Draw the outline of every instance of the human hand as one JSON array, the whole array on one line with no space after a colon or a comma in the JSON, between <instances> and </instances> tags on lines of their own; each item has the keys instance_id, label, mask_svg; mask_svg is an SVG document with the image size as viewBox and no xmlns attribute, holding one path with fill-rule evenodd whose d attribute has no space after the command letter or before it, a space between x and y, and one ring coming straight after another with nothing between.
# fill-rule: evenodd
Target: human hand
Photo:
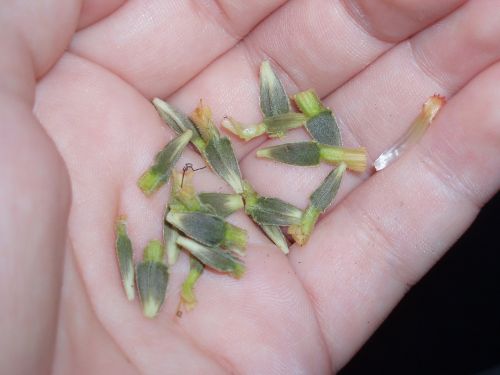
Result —
<instances>
[{"instance_id":1,"label":"human hand","mask_svg":"<svg viewBox=\"0 0 500 375\"><path fill-rule=\"evenodd\" d=\"M239 372L250 373L327 373L343 366L383 320L403 295L440 257L472 222L479 209L500 187L500 135L498 126L500 27L497 2L429 1L402 2L396 12L377 2L361 1L358 9L349 2L312 1L208 2L130 1L104 19L74 33L78 24L89 24L107 14L119 1L102 4L88 0L80 15L78 2L53 1L48 5L28 3L5 8L3 44L8 53L0 58L3 73L0 110L2 130L2 235L1 292L4 316L0 321L4 351L0 357L0 367L10 373L43 373L52 367L56 373L200 373ZM450 99L420 143L399 161L379 174L346 175L334 209L324 216L306 247L293 249L286 258L242 215L233 218L250 233L246 275L240 280L205 271L196 288L199 306L179 319L175 316L179 285L187 270L186 258L172 269L165 307L156 320L148 320L123 296L114 253L114 220L119 213L128 214L130 235L137 253L151 238L160 238L165 188L149 200L136 188L136 181L159 149L173 136L158 117L149 100L158 95L190 113L201 97L213 108L215 120L229 113L248 123L259 120L257 68L263 58L271 58L290 93L313 87L337 115L346 146L366 145L372 160L407 128L428 96L438 92ZM262 195L279 197L302 207L327 170L296 168L256 159L253 150L263 142L259 138L247 144L233 141L244 175ZM195 174L195 184L207 192L226 188L222 181L205 170ZM188 149L180 162L203 163L194 152ZM287 139L300 139L305 134L295 131ZM31 112L35 94L35 117Z\"/></svg>"}]
</instances>

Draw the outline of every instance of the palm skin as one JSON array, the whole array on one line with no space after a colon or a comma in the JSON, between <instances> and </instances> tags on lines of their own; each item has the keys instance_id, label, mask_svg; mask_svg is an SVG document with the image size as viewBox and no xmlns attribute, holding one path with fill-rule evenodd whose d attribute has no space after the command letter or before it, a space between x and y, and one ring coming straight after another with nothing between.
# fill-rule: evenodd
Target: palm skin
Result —
<instances>
[{"instance_id":1,"label":"palm skin","mask_svg":"<svg viewBox=\"0 0 500 375\"><path fill-rule=\"evenodd\" d=\"M81 4L55 1L34 11L21 3L11 6L3 43L13 52L0 60L4 74L0 115L3 123L2 151L2 221L0 293L7 308L0 322L6 351L0 355L0 367L15 373L128 373L328 373L343 366L409 289L469 226L480 208L500 187L500 140L498 102L500 24L497 1L394 1L392 6L380 2L280 1L251 2L135 1L124 4L87 1L80 10ZM143 319L137 301L128 304L121 289L114 251L113 223L117 215L126 213L137 259L148 240L161 237L160 219L168 194L165 188L149 200L136 188L136 179L173 134L162 125L149 100L158 95L190 112L201 97L212 107L216 121L229 113L248 123L259 120L257 66L263 58L271 58L291 93L314 86L339 119L346 146L366 145L372 159L388 146L414 118L427 97L437 92L450 99L420 144L391 167L377 175L347 176L333 210L323 217L309 243L285 257L241 213L233 221L250 230L246 275L239 281L206 271L197 285L198 308L179 319L175 315L179 287L188 267L184 258L172 270L165 306L156 320ZM328 170L295 168L255 159L253 150L264 141L259 139L246 144L234 141L244 175L263 195L278 196L304 208L310 193ZM207 171L197 172L194 183L203 191L229 191L222 181ZM195 153L189 149L180 162L202 163ZM306 135L296 130L285 139L304 139Z\"/></svg>"}]
</instances>

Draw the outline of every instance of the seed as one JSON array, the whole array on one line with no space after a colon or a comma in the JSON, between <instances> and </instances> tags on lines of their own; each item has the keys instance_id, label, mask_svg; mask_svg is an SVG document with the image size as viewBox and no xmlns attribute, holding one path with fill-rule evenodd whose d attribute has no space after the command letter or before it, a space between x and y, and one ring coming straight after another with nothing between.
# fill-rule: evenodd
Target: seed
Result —
<instances>
[{"instance_id":1,"label":"seed","mask_svg":"<svg viewBox=\"0 0 500 375\"><path fill-rule=\"evenodd\" d=\"M134 273L133 254L132 245L127 233L126 222L125 216L121 216L117 219L115 228L116 232L116 252L121 276L123 287L129 301L133 300L135 296L134 281Z\"/></svg>"},{"instance_id":2,"label":"seed","mask_svg":"<svg viewBox=\"0 0 500 375\"><path fill-rule=\"evenodd\" d=\"M299 245L304 245L308 240L312 232L320 214L326 211L333 201L339 189L341 181L346 169L346 163L341 163L338 167L331 172L329 174L318 188L314 191L310 197L310 203L308 207L305 211L300 224L290 226L288 232Z\"/></svg>"},{"instance_id":3,"label":"seed","mask_svg":"<svg viewBox=\"0 0 500 375\"><path fill-rule=\"evenodd\" d=\"M166 266L163 262L164 253L164 249L161 243L156 240L151 240L144 251L143 261L137 265L136 273L137 277L137 283L140 299L143 306L143 312L146 317L153 318L157 315L164 301L168 279L168 271Z\"/></svg>"},{"instance_id":4,"label":"seed","mask_svg":"<svg viewBox=\"0 0 500 375\"><path fill-rule=\"evenodd\" d=\"M348 168L354 171L363 172L366 168L367 158L366 149L362 147L358 148L345 148L320 144L313 141L303 142L290 143L264 148L257 151L257 156L266 158L293 165L304 166L314 166L319 165L320 161L330 164L338 164L342 162L346 163Z\"/></svg>"},{"instance_id":5,"label":"seed","mask_svg":"<svg viewBox=\"0 0 500 375\"><path fill-rule=\"evenodd\" d=\"M290 112L291 111L290 102L288 97L281 82L272 68L268 60L262 62L260 69L260 106L265 118Z\"/></svg>"},{"instance_id":6,"label":"seed","mask_svg":"<svg viewBox=\"0 0 500 375\"><path fill-rule=\"evenodd\" d=\"M191 130L193 134L191 141L200 152L204 149L205 144L198 131L198 130L189 118L181 111L176 108L170 104L158 98L154 98L152 102L160 116L168 126L174 130L178 135L183 134L187 130Z\"/></svg>"},{"instance_id":7,"label":"seed","mask_svg":"<svg viewBox=\"0 0 500 375\"><path fill-rule=\"evenodd\" d=\"M199 243L189 238L180 235L177 239L177 244L185 249L205 265L218 271L230 274L236 278L240 278L243 274L245 270L243 262L232 254L231 252L225 251L217 247L210 247Z\"/></svg>"},{"instance_id":8,"label":"seed","mask_svg":"<svg viewBox=\"0 0 500 375\"><path fill-rule=\"evenodd\" d=\"M150 195L157 190L168 181L173 168L175 164L181 156L182 152L189 142L193 134L192 130L187 130L186 132L169 142L155 157L153 165L141 176L138 182L138 185L145 195Z\"/></svg>"},{"instance_id":9,"label":"seed","mask_svg":"<svg viewBox=\"0 0 500 375\"><path fill-rule=\"evenodd\" d=\"M321 102L314 90L308 90L299 93L294 96L294 99L297 105L300 109L307 117L306 128L311 136L319 143L334 146L341 146L342 144L340 130L331 110L325 107Z\"/></svg>"},{"instance_id":10,"label":"seed","mask_svg":"<svg viewBox=\"0 0 500 375\"><path fill-rule=\"evenodd\" d=\"M204 205L208 207L212 213L220 217L226 217L239 210L243 208L243 200L239 194L233 194L217 193L202 193L198 194L198 197L202 203Z\"/></svg>"},{"instance_id":11,"label":"seed","mask_svg":"<svg viewBox=\"0 0 500 375\"><path fill-rule=\"evenodd\" d=\"M206 159L212 169L216 173L231 186L236 193L240 194L243 190L239 165L234 153L232 146L228 138L224 137L222 138L213 138L207 145L205 152Z\"/></svg>"},{"instance_id":12,"label":"seed","mask_svg":"<svg viewBox=\"0 0 500 375\"><path fill-rule=\"evenodd\" d=\"M247 240L247 235L246 231L227 222L223 219L215 215L198 212L188 212L184 213L176 212L169 212L166 218L168 222L191 238L205 245L213 247L216 246L221 246L225 248L243 250L246 248Z\"/></svg>"}]
</instances>

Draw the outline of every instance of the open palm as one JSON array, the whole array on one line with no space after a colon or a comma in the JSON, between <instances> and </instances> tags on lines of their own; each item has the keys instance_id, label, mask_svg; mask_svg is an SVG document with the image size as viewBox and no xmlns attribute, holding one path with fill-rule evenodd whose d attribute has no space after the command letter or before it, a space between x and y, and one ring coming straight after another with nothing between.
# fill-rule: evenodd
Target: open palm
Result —
<instances>
[{"instance_id":1,"label":"open palm","mask_svg":"<svg viewBox=\"0 0 500 375\"><path fill-rule=\"evenodd\" d=\"M0 292L3 301L1 366L9 373L42 373L51 368L57 373L327 373L342 367L390 312L407 290L433 265L471 223L481 207L500 187L500 63L500 14L498 1L425 0L381 2L363 1L225 1L109 1L87 0L81 11L77 1L52 1L7 6L2 42L9 53L0 58L3 74L0 106L2 193ZM270 58L290 93L313 87L337 116L346 146L365 145L372 160L404 131L429 95L440 93L449 100L420 144L381 174L347 175L337 198L335 208L323 217L306 247L293 247L288 258L275 248L242 213L230 219L250 231L246 275L240 280L205 271L197 286L198 307L181 318L175 317L179 286L189 266L185 257L172 269L165 306L155 321L143 317L137 301L129 304L122 291L115 257L113 225L117 214L127 214L136 259L149 239L161 237L161 218L168 193L165 187L148 200L135 185L154 155L174 135L160 120L149 100L160 96L189 113L201 98L212 107L216 122L228 113L247 123L259 121L257 65ZM301 207L328 171L323 168L296 168L254 158L255 148L265 141L262 137L249 143L233 142L244 175L262 195L279 197ZM201 191L230 191L219 178L206 169L195 175L195 183ZM193 150L187 149L180 162L203 163ZM294 131L286 140L306 138L305 132Z\"/></svg>"}]
</instances>

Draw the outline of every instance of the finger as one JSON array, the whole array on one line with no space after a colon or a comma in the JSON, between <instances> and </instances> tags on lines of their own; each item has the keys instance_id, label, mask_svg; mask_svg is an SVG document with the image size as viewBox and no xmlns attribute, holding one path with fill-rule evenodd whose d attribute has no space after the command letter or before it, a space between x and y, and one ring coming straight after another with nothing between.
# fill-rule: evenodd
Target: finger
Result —
<instances>
[{"instance_id":1,"label":"finger","mask_svg":"<svg viewBox=\"0 0 500 375\"><path fill-rule=\"evenodd\" d=\"M78 29L82 29L108 16L118 9L118 8L124 4L126 0L109 0L104 2L99 0L84 0L82 6L78 23Z\"/></svg>"},{"instance_id":2,"label":"finger","mask_svg":"<svg viewBox=\"0 0 500 375\"><path fill-rule=\"evenodd\" d=\"M385 52L395 45L376 38L359 26L340 1L299 1L287 3L263 22L241 43L215 61L204 71L168 100L187 111L191 111L193 104L200 96L213 107L215 119L220 121L224 115L230 115L245 123L259 123L261 119L258 102L258 66L264 58L271 59L290 94L295 92L314 87L322 97L333 91L361 71ZM401 5L399 13L390 19L397 24L404 24L412 15L416 8L423 7L422 16L418 22L411 22L412 28L404 27L399 34L394 31L394 42L402 40L455 9L462 1L455 1L440 3L425 1L408 1ZM238 140L234 141L238 155L242 157L264 140L260 138L246 144ZM377 19L378 15L385 7L382 2L372 2L376 4L364 16L365 20Z\"/></svg>"},{"instance_id":3,"label":"finger","mask_svg":"<svg viewBox=\"0 0 500 375\"><path fill-rule=\"evenodd\" d=\"M336 367L341 367L353 354L383 320L402 296L443 254L473 221L480 208L500 187L500 138L497 83L500 78L500 64L497 63L475 79L451 99L419 145L390 168L372 177L352 193L323 221L307 246L292 253L291 260L318 311L318 317Z\"/></svg>"},{"instance_id":4,"label":"finger","mask_svg":"<svg viewBox=\"0 0 500 375\"><path fill-rule=\"evenodd\" d=\"M45 73L61 54L75 27L79 8L78 3L73 1L25 2L3 2L0 18L0 47L3 52L0 56L0 180L0 205L2 209L0 220L0 297L2 301L2 314L0 321L2 348L0 355L0 367L4 373L49 373L54 349L62 265L66 235L66 222L70 199L69 186L65 167L53 144L32 113L35 79Z\"/></svg>"},{"instance_id":5,"label":"finger","mask_svg":"<svg viewBox=\"0 0 500 375\"><path fill-rule=\"evenodd\" d=\"M496 42L500 36L500 15L496 11L497 3L484 1L468 3L446 18L393 49L364 71L327 98L324 102L333 109L340 124L346 146L365 146L369 152L370 160L374 159L403 133L416 116L425 100L435 92L449 97L479 72L500 58L500 45ZM278 195L285 190L289 201L301 207L306 206L309 195L331 168L296 168L266 160L258 160L252 152L241 164L245 175L263 195ZM356 186L368 177L370 173L360 175L347 175L337 197L337 202ZM295 140L310 138L302 132L295 132L285 139L268 142L264 146ZM281 177L270 184L260 177L274 175Z\"/></svg>"},{"instance_id":6,"label":"finger","mask_svg":"<svg viewBox=\"0 0 500 375\"><path fill-rule=\"evenodd\" d=\"M128 2L120 10L104 21L79 32L71 44L71 51L96 63L112 71L140 90L147 97L161 96L173 92L199 72L213 60L237 43L239 39L276 8L286 0L251 2L252 6L243 1L234 2L226 1L188 1L180 0L168 2L157 0L146 2Z\"/></svg>"},{"instance_id":7,"label":"finger","mask_svg":"<svg viewBox=\"0 0 500 375\"><path fill-rule=\"evenodd\" d=\"M168 196L167 187L160 190L150 199L144 197L136 185L137 179L150 163L156 152L174 135L164 127L148 101L117 77L95 65L75 56L66 55L52 72L39 84L36 112L56 141L70 171L74 198L69 224L69 230L76 260L94 310L99 320L136 367L147 373L176 372L198 372L192 366L205 367L216 373L223 368L236 368L241 372L262 373L269 369L309 368L312 364L327 373L329 364L313 312L291 269L287 258L252 227L245 215L229 219L249 231L248 254L245 258L248 273L240 280L236 281L227 276L206 271L197 285L198 309L179 320L175 318L180 287L188 267L185 256L171 269L167 298L160 316L153 322L143 318L137 302L129 304L124 297L114 251L113 224L118 214L128 214L129 233L134 246L136 259L140 259L144 246L150 239L161 238L162 215ZM195 174L198 190L220 191L225 187L222 181L204 169ZM180 164L187 160L197 166L203 162L187 149ZM254 348L262 348L259 352L250 354ZM291 344L292 337L301 338ZM190 348L194 352L188 357Z\"/></svg>"}]
</instances>

